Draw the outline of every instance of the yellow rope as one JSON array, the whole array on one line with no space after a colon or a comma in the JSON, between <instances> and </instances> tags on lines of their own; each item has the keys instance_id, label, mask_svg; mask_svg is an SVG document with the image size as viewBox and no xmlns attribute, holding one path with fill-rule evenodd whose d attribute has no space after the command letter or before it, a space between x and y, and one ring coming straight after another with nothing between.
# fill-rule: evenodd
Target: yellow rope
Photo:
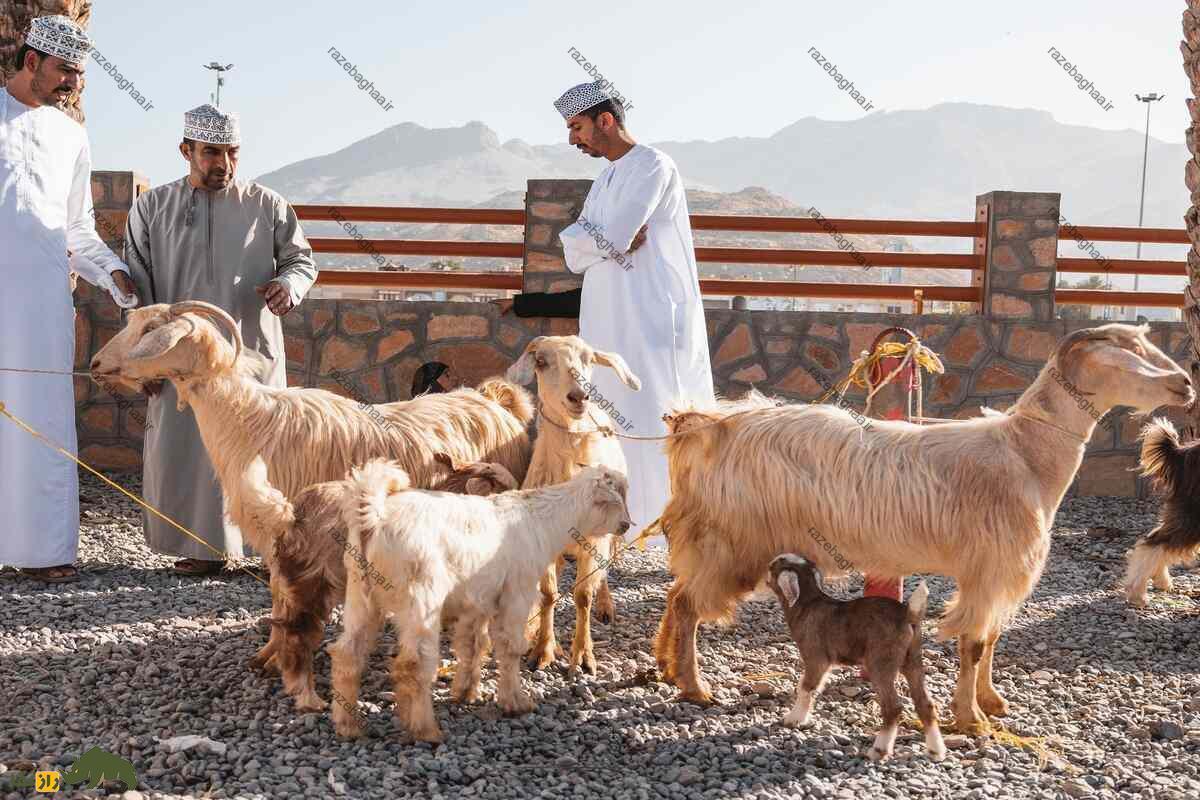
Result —
<instances>
[{"instance_id":1,"label":"yellow rope","mask_svg":"<svg viewBox=\"0 0 1200 800\"><path fill-rule=\"evenodd\" d=\"M108 478L48 438L14 415L6 407L0 400L0 414L8 418L18 426L48 446L71 460L110 486L124 494L135 502L158 516L194 540L216 553L223 562L226 555L210 545L201 538L138 496ZM244 566L240 568L256 580L269 588L269 584Z\"/></svg>"},{"instance_id":2,"label":"yellow rope","mask_svg":"<svg viewBox=\"0 0 1200 800\"><path fill-rule=\"evenodd\" d=\"M832 386L818 399L813 403L824 403L835 394L842 396L852 383L868 390L867 405L868 409L875 394L899 375L910 361L915 361L918 366L931 373L940 374L944 372L944 366L937 354L924 345L916 336L907 343L891 342L882 343L871 352L861 351L859 358L854 361L846 378L841 382ZM885 358L902 358L902 363L886 375L878 385L872 384L870 377L873 373L876 365Z\"/></svg>"}]
</instances>

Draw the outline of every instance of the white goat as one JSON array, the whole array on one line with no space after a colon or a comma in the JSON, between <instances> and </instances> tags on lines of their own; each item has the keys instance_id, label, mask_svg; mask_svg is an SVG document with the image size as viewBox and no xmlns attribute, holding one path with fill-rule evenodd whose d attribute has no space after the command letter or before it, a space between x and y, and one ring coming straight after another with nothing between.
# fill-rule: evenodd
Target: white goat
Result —
<instances>
[{"instance_id":1,"label":"white goat","mask_svg":"<svg viewBox=\"0 0 1200 800\"><path fill-rule=\"evenodd\" d=\"M589 394L583 388L596 365L610 367L628 387L638 391L641 383L618 354L594 350L578 336L551 337L539 335L528 344L519 360L508 369L507 378L523 387L536 377L539 402L537 433L530 464L522 487L528 489L556 484L571 478L584 466L603 465L626 475L627 467L619 441L600 427L614 428L602 416L600 425L591 411ZM607 581L607 568L612 559L615 541L604 537L589 548L580 547L577 542L568 542L567 551L575 555L577 579L572 593L576 612L570 667L594 674L596 667L590 625L591 602L596 598L598 618L608 624L615 618L615 609ZM554 626L554 606L558 596L558 571L564 561L560 557L550 563L540 582L540 607L531 621L537 632L529 654L528 667L541 670L554 661L557 650Z\"/></svg>"},{"instance_id":2,"label":"white goat","mask_svg":"<svg viewBox=\"0 0 1200 800\"><path fill-rule=\"evenodd\" d=\"M492 462L500 464L520 482L525 474L532 449L525 428L533 414L526 390L497 378L486 382L485 394L470 388L374 406L375 415L367 415L360 403L322 389L266 387L251 376L261 364L256 352L245 351L237 324L224 310L205 302L188 301L171 305L159 304L130 311L126 326L94 356L90 367L95 378L137 389L147 382L168 379L175 385L180 409L191 405L206 449L225 494L228 516L240 527L250 545L269 562L273 549L269 533L256 523L254 500L242 491L252 462L260 456L266 466L268 483L291 502L308 486L345 478L351 467L375 457L393 458L401 463L415 486L430 486L447 472L434 456L442 452L456 463ZM274 629L270 640L251 662L258 666L274 665L273 657L282 640ZM273 585L273 618L284 618L279 589ZM233 345L223 340L221 328L232 337Z\"/></svg>"},{"instance_id":3,"label":"white goat","mask_svg":"<svg viewBox=\"0 0 1200 800\"><path fill-rule=\"evenodd\" d=\"M758 397L714 411L682 410L667 419L676 437L667 442L673 494L662 519L669 531L670 569L676 575L656 645L661 670L682 689L682 698L711 703L712 697L698 670L695 648L698 621L730 618L739 600L752 591L775 556L796 552L827 574L845 572L817 542L816 531L859 571L884 578L928 572L956 578L958 593L941 621L942 638L959 637L960 672L953 705L960 729L987 727L986 713L1003 716L1009 707L991 683L994 648L1003 626L1039 580L1050 545L1049 534L1056 511L1079 466L1098 416L1120 404L1145 414L1164 404L1183 405L1195 398L1189 376L1147 339L1148 327L1112 324L1074 332L1059 343L1048 364L1007 414L924 427L901 422L875 421L867 432L845 411L817 405L764 408ZM1073 399L1080 391L1092 397L1092 414Z\"/></svg>"},{"instance_id":4,"label":"white goat","mask_svg":"<svg viewBox=\"0 0 1200 800\"><path fill-rule=\"evenodd\" d=\"M331 647L335 728L344 737L362 733L356 707L362 669L389 612L399 641L393 671L397 715L417 740L440 742L441 733L434 714L431 689L436 673L443 612L457 617L455 648L458 664L450 692L454 701L470 702L478 696L485 624L489 627L499 667L497 702L506 713L521 714L535 707L520 685L519 661L525 645L524 631L540 574L573 538L591 540L627 530L631 523L626 505L627 484L621 473L602 467L584 469L569 482L536 490L522 490L481 497L409 489L409 477L397 464L375 459L350 474L357 490L347 493L342 511L350 544L390 586L373 586L347 554L347 589L341 638Z\"/></svg>"}]
</instances>

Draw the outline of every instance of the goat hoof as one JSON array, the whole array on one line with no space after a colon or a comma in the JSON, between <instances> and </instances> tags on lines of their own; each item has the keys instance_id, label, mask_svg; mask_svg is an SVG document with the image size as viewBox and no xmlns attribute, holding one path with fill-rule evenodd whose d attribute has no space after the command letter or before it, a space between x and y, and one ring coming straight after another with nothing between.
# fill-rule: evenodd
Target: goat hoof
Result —
<instances>
[{"instance_id":1,"label":"goat hoof","mask_svg":"<svg viewBox=\"0 0 1200 800\"><path fill-rule=\"evenodd\" d=\"M328 703L315 694L298 696L295 705L297 711L304 713L313 712L319 712L324 710L328 707Z\"/></svg>"},{"instance_id":2,"label":"goat hoof","mask_svg":"<svg viewBox=\"0 0 1200 800\"><path fill-rule=\"evenodd\" d=\"M1127 603L1129 606L1139 608L1145 608L1148 604L1148 598L1147 593L1144 591L1140 593L1136 592L1129 592L1126 597Z\"/></svg>"},{"instance_id":3,"label":"goat hoof","mask_svg":"<svg viewBox=\"0 0 1200 800\"><path fill-rule=\"evenodd\" d=\"M362 736L364 731L363 726L360 722L354 719L346 721L335 721L335 730L338 735L344 738L358 738Z\"/></svg>"},{"instance_id":4,"label":"goat hoof","mask_svg":"<svg viewBox=\"0 0 1200 800\"><path fill-rule=\"evenodd\" d=\"M498 703L502 711L509 716L517 716L529 713L536 709L536 704L529 696L518 696L501 701Z\"/></svg>"},{"instance_id":5,"label":"goat hoof","mask_svg":"<svg viewBox=\"0 0 1200 800\"><path fill-rule=\"evenodd\" d=\"M798 717L794 717L789 714L784 717L782 721L785 726L795 729L802 730L812 728L815 722L810 718L802 719Z\"/></svg>"},{"instance_id":6,"label":"goat hoof","mask_svg":"<svg viewBox=\"0 0 1200 800\"><path fill-rule=\"evenodd\" d=\"M411 735L414 740L435 744L440 744L443 740L443 736L439 728L435 727L429 728L425 728L413 731Z\"/></svg>"},{"instance_id":7,"label":"goat hoof","mask_svg":"<svg viewBox=\"0 0 1200 800\"><path fill-rule=\"evenodd\" d=\"M929 752L930 759L935 762L941 762L945 760L947 752L944 746L939 749L931 749Z\"/></svg>"},{"instance_id":8,"label":"goat hoof","mask_svg":"<svg viewBox=\"0 0 1200 800\"><path fill-rule=\"evenodd\" d=\"M575 675L580 670L589 675L596 675L596 661L593 654L586 652L575 654L572 655L570 670L570 674Z\"/></svg>"},{"instance_id":9,"label":"goat hoof","mask_svg":"<svg viewBox=\"0 0 1200 800\"><path fill-rule=\"evenodd\" d=\"M526 663L528 668L532 671L540 671L545 669L554 663L555 659L553 651L548 652L543 649L536 649L528 655Z\"/></svg>"},{"instance_id":10,"label":"goat hoof","mask_svg":"<svg viewBox=\"0 0 1200 800\"><path fill-rule=\"evenodd\" d=\"M1001 696L993 692L988 696L980 695L978 700L981 710L990 716L997 717L1005 717L1009 715L1010 711L1009 703Z\"/></svg>"},{"instance_id":11,"label":"goat hoof","mask_svg":"<svg viewBox=\"0 0 1200 800\"><path fill-rule=\"evenodd\" d=\"M869 753L870 760L875 761L880 761L888 759L891 755L891 753L876 747L872 747Z\"/></svg>"},{"instance_id":12,"label":"goat hoof","mask_svg":"<svg viewBox=\"0 0 1200 800\"><path fill-rule=\"evenodd\" d=\"M715 699L711 693L702 689L696 690L689 690L681 692L679 696L679 701L688 702L703 706L711 706L716 704Z\"/></svg>"},{"instance_id":13,"label":"goat hoof","mask_svg":"<svg viewBox=\"0 0 1200 800\"><path fill-rule=\"evenodd\" d=\"M466 705L478 703L480 699L480 695L479 688L476 686L451 693L451 700L456 703Z\"/></svg>"},{"instance_id":14,"label":"goat hoof","mask_svg":"<svg viewBox=\"0 0 1200 800\"><path fill-rule=\"evenodd\" d=\"M1174 582L1172 578L1169 574L1164 572L1153 577L1151 583L1156 590L1163 592L1171 592L1174 587Z\"/></svg>"}]
</instances>

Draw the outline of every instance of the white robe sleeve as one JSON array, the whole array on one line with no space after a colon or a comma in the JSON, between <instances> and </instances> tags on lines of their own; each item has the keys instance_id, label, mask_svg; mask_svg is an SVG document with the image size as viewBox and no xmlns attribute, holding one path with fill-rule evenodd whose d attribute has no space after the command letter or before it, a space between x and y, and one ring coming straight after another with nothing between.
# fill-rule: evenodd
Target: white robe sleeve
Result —
<instances>
[{"instance_id":1,"label":"white robe sleeve","mask_svg":"<svg viewBox=\"0 0 1200 800\"><path fill-rule=\"evenodd\" d=\"M587 210L586 205L580 220L567 228L560 234L567 266L572 272L579 273L603 261L621 259L627 254L635 236L661 202L670 184L671 174L662 161L656 161L650 171L630 177L620 193L620 205L607 210L605 217L608 222L603 225L586 222Z\"/></svg>"},{"instance_id":2,"label":"white robe sleeve","mask_svg":"<svg viewBox=\"0 0 1200 800\"><path fill-rule=\"evenodd\" d=\"M76 161L68 203L67 239L70 269L74 271L88 282L108 292L116 304L123 309L138 306L139 299L136 293L126 296L121 292L110 274L117 271L129 272L128 268L104 243L96 232L92 194L90 189L91 169L89 144L86 139Z\"/></svg>"}]
</instances>

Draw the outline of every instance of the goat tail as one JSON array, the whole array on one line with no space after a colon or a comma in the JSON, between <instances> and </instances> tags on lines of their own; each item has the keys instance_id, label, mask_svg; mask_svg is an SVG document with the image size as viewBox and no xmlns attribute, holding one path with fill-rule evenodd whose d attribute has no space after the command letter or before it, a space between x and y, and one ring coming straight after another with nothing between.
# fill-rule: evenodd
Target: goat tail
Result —
<instances>
[{"instance_id":1,"label":"goat tail","mask_svg":"<svg viewBox=\"0 0 1200 800\"><path fill-rule=\"evenodd\" d=\"M919 625L925 617L929 593L926 581L922 581L910 596L906 604L907 610L907 618L908 622L915 625Z\"/></svg>"},{"instance_id":2,"label":"goat tail","mask_svg":"<svg viewBox=\"0 0 1200 800\"><path fill-rule=\"evenodd\" d=\"M1142 442L1140 457L1141 475L1154 478L1170 497L1177 493L1184 474L1185 459L1178 432L1172 423L1164 417L1156 417L1144 426L1140 434Z\"/></svg>"},{"instance_id":3,"label":"goat tail","mask_svg":"<svg viewBox=\"0 0 1200 800\"><path fill-rule=\"evenodd\" d=\"M275 543L286 539L295 529L295 510L293 504L276 488L268 481L266 464L261 457L255 457L240 476L237 493L229 498L229 515L241 529L249 544L259 553L265 556L273 552Z\"/></svg>"},{"instance_id":4,"label":"goat tail","mask_svg":"<svg viewBox=\"0 0 1200 800\"><path fill-rule=\"evenodd\" d=\"M527 426L534 416L534 406L529 392L522 387L515 384L500 376L496 376L485 380L477 387L477 391L485 397L495 402L509 412L515 418L523 424Z\"/></svg>"},{"instance_id":5,"label":"goat tail","mask_svg":"<svg viewBox=\"0 0 1200 800\"><path fill-rule=\"evenodd\" d=\"M349 490L343 496L341 512L343 522L347 529L348 539L365 558L372 533L379 529L385 523L387 515L386 504L388 496L411 489L411 481L409 475L397 462L385 459L373 459L360 466L352 469L349 479Z\"/></svg>"}]
</instances>

